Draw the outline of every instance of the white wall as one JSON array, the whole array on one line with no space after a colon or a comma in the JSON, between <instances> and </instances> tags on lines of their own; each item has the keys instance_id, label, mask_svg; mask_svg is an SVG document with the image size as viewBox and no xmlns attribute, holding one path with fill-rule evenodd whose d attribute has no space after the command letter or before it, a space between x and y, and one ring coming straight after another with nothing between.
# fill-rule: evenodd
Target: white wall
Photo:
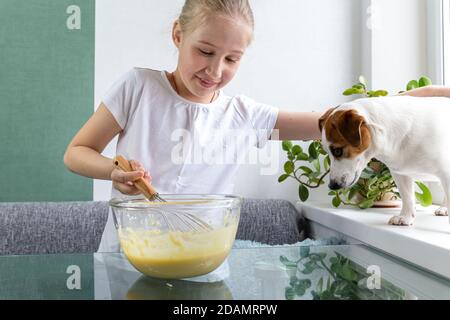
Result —
<instances>
[{"instance_id":1,"label":"white wall","mask_svg":"<svg viewBox=\"0 0 450 320\"><path fill-rule=\"evenodd\" d=\"M261 1L252 1L256 21L255 40L241 69L237 79L230 86L228 92L233 93L242 92L258 100L278 106L282 109L300 111L320 111L346 100L340 93L357 79L361 71L361 41L357 31L360 26L360 0L305 0ZM280 184L276 180L282 172L284 163L287 159L278 142L269 142L277 145L278 155L272 160L279 166L278 175L264 176L260 175L260 167L243 164L236 185L236 193L258 198L281 198L293 201L298 201L298 183L291 178ZM325 197L326 191L312 192L311 198ZM301 145L307 146L309 142Z\"/></svg>"},{"instance_id":2,"label":"white wall","mask_svg":"<svg viewBox=\"0 0 450 320\"><path fill-rule=\"evenodd\" d=\"M423 40L423 34L417 39L405 30L416 29L416 24L422 22L424 0L395 0L403 4L392 5L398 14L409 16L401 19L390 13L387 0L376 0L384 3L383 19L388 19L396 30L387 43L382 40L371 45L380 46L374 53L363 50L364 37L367 19L365 6L372 1L348 0L252 0L252 5L256 19L255 40L249 49L234 80L224 90L229 95L243 93L259 101L277 106L285 110L308 111L320 111L347 100L340 93L352 84L365 69L371 72L371 79L380 82L380 86L397 88L413 75L420 74L426 64L420 47ZM115 79L133 65L158 69L175 70L177 52L170 39L171 24L181 10L182 0L161 1L155 0L96 0L96 66L95 97L97 106L102 96ZM281 184L276 181L286 160L278 141L271 142L264 152L268 152L271 147L277 149L270 164L279 168L276 175L261 175L262 165L243 165L238 175L235 193L246 197L269 198L282 198L294 201L298 199L296 181L287 181ZM94 181L94 200L109 200L110 182ZM364 63L377 60L377 68L363 69ZM411 60L404 61L402 52L413 50ZM326 189L312 194L312 198L326 197ZM115 149L112 142L104 153L112 157Z\"/></svg>"}]
</instances>

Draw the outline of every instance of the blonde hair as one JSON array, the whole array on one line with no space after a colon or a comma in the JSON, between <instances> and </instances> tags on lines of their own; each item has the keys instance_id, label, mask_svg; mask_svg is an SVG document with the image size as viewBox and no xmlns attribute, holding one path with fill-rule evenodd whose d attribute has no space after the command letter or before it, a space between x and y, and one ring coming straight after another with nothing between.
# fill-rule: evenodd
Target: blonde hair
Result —
<instances>
[{"instance_id":1,"label":"blonde hair","mask_svg":"<svg viewBox=\"0 0 450 320\"><path fill-rule=\"evenodd\" d=\"M254 20L253 13L248 0L186 0L178 20L180 25L181 31L184 33L188 33L192 31L206 19L213 14L220 14L234 18L239 17L243 19L250 26L252 31L254 30Z\"/></svg>"}]
</instances>

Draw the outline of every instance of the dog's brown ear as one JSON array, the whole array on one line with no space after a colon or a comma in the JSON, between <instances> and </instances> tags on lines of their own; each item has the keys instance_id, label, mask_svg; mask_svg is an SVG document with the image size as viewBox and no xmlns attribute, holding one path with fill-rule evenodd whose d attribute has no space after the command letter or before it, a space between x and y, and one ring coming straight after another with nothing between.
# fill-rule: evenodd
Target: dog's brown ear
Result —
<instances>
[{"instance_id":1,"label":"dog's brown ear","mask_svg":"<svg viewBox=\"0 0 450 320\"><path fill-rule=\"evenodd\" d=\"M355 110L347 110L341 114L337 120L337 128L340 133L348 142L351 146L356 147L360 147L362 143L362 133L361 129L365 121L363 117L358 114Z\"/></svg>"},{"instance_id":2,"label":"dog's brown ear","mask_svg":"<svg viewBox=\"0 0 450 320\"><path fill-rule=\"evenodd\" d=\"M338 106L328 109L319 119L318 122L319 129L321 132L326 121L330 115Z\"/></svg>"}]
</instances>

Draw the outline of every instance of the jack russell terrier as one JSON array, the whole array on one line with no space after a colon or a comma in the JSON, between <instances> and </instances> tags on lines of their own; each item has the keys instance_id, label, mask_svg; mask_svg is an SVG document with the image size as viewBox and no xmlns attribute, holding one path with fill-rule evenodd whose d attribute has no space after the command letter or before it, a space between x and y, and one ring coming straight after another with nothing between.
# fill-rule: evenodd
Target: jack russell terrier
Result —
<instances>
[{"instance_id":1,"label":"jack russell terrier","mask_svg":"<svg viewBox=\"0 0 450 320\"><path fill-rule=\"evenodd\" d=\"M402 201L401 215L394 216L389 220L389 224L396 225L412 225L415 218L415 200L414 179L429 181L438 179L443 187L445 196L443 206L434 211L436 215L447 215L450 207L450 136L449 132L450 122L450 98L440 97L427 97L394 96L390 97L370 98L360 99L340 105L327 111L319 120L323 146L330 156L331 163L329 188L334 190L351 187L359 178L361 173L371 159L376 158L388 166L399 191Z\"/></svg>"}]
</instances>

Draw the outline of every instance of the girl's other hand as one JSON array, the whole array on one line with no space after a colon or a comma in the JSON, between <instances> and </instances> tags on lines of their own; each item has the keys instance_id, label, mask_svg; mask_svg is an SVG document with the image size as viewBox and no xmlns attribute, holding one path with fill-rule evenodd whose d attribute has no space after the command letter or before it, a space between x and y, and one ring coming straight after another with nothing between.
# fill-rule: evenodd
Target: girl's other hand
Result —
<instances>
[{"instance_id":1,"label":"girl's other hand","mask_svg":"<svg viewBox=\"0 0 450 320\"><path fill-rule=\"evenodd\" d=\"M140 194L140 192L133 183L140 178L146 179L150 184L152 179L149 173L142 165L139 161L135 160L130 160L130 164L133 170L134 171L126 172L115 167L111 173L111 178L113 187L122 193L128 195L136 195Z\"/></svg>"}]
</instances>

